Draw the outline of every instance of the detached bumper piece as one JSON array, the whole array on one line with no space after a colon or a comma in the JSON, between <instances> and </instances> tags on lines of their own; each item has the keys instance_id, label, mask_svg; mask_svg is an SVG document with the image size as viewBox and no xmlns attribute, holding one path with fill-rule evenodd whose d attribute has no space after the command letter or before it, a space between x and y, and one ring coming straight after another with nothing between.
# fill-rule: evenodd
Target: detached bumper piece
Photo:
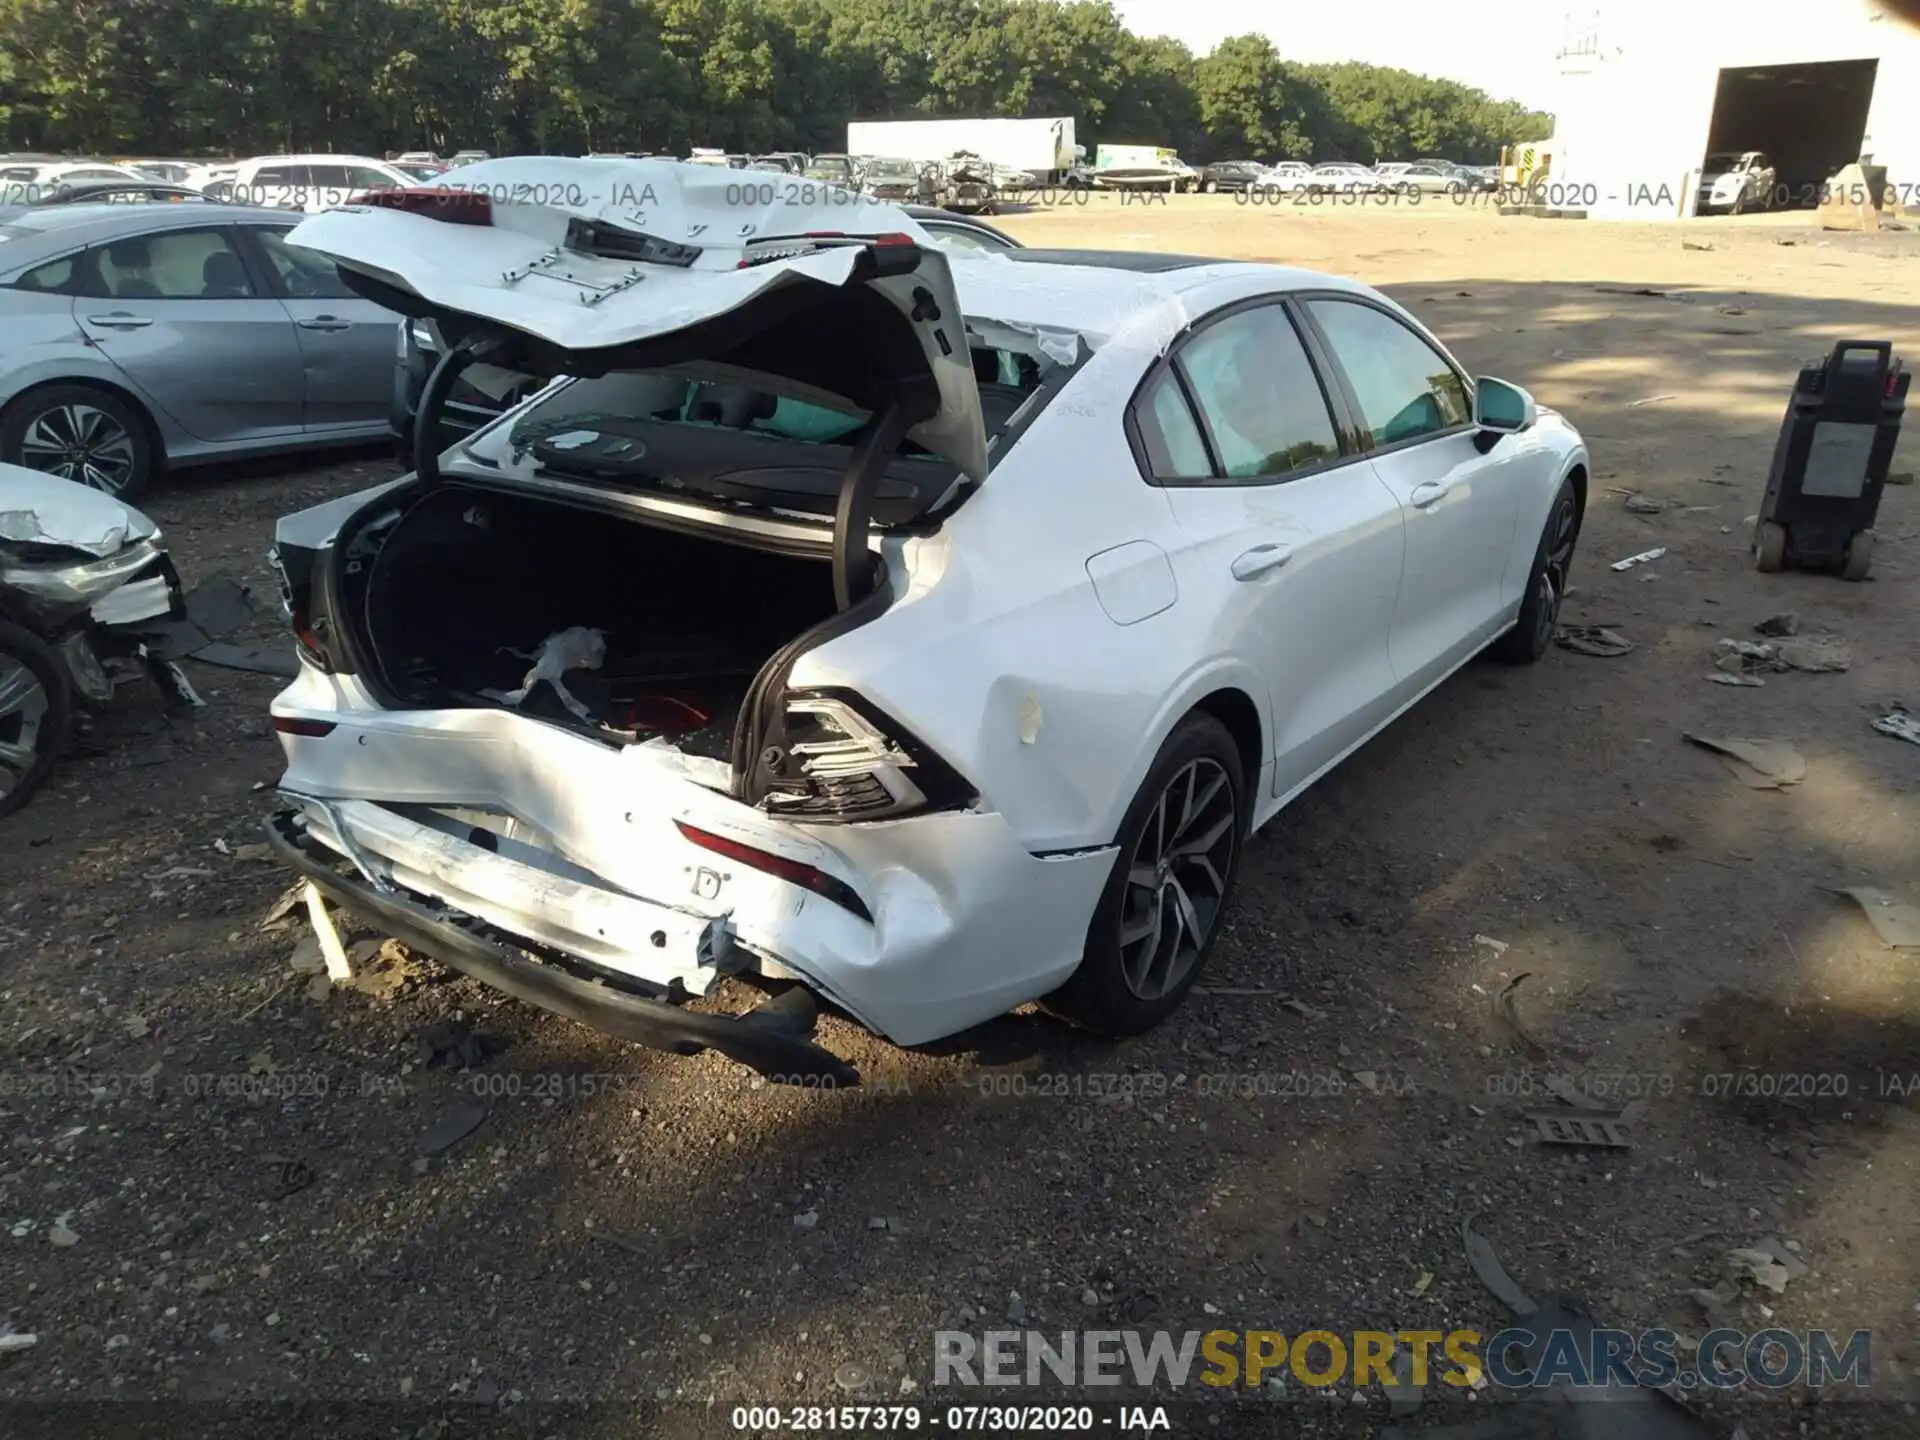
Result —
<instances>
[{"instance_id":1,"label":"detached bumper piece","mask_svg":"<svg viewBox=\"0 0 1920 1440\"><path fill-rule=\"evenodd\" d=\"M836 1088L859 1086L858 1070L810 1040L818 1008L803 988L788 992L761 1010L737 1017L691 1012L664 1001L636 997L526 959L509 947L406 896L379 892L362 877L345 875L335 868L333 852L313 845L299 832L293 812L282 812L268 820L265 837L277 856L336 903L374 922L405 944L515 998L633 1043L690 1056L710 1048L775 1082Z\"/></svg>"}]
</instances>

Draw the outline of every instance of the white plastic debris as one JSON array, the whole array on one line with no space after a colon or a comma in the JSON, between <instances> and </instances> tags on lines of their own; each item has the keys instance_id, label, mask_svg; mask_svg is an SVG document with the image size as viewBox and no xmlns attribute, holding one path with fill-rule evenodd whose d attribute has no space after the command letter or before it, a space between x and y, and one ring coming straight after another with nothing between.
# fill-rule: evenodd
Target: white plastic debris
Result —
<instances>
[{"instance_id":1,"label":"white plastic debris","mask_svg":"<svg viewBox=\"0 0 1920 1440\"><path fill-rule=\"evenodd\" d=\"M0 1354L7 1354L25 1350L36 1345L39 1337L36 1333L8 1333L0 1335Z\"/></svg>"},{"instance_id":2,"label":"white plastic debris","mask_svg":"<svg viewBox=\"0 0 1920 1440\"><path fill-rule=\"evenodd\" d=\"M535 686L543 680L549 683L569 712L581 720L591 722L593 718L587 707L567 690L563 678L567 671L579 669L598 670L606 659L605 633L596 629L573 627L548 636L533 652L509 652L533 659L533 666L526 674L520 687L512 692L482 691L488 697L516 707L523 703Z\"/></svg>"},{"instance_id":3,"label":"white plastic debris","mask_svg":"<svg viewBox=\"0 0 1920 1440\"><path fill-rule=\"evenodd\" d=\"M1624 571L1665 556L1668 552L1667 547L1658 547L1612 563L1610 568L1615 571Z\"/></svg>"},{"instance_id":4,"label":"white plastic debris","mask_svg":"<svg viewBox=\"0 0 1920 1440\"><path fill-rule=\"evenodd\" d=\"M1920 745L1920 719L1902 708L1895 708L1888 714L1873 722L1873 729L1878 732Z\"/></svg>"},{"instance_id":5,"label":"white plastic debris","mask_svg":"<svg viewBox=\"0 0 1920 1440\"><path fill-rule=\"evenodd\" d=\"M328 976L336 983L349 983L353 977L352 965L326 906L325 899L313 882L309 881L303 886L302 897L325 963Z\"/></svg>"}]
</instances>

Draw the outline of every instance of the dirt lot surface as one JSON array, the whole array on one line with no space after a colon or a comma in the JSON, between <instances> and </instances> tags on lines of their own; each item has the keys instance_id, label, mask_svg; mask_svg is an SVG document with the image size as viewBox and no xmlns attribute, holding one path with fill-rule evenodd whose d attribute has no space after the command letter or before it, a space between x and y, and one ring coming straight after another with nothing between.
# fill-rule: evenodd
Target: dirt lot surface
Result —
<instances>
[{"instance_id":1,"label":"dirt lot surface","mask_svg":"<svg viewBox=\"0 0 1920 1440\"><path fill-rule=\"evenodd\" d=\"M182 721L130 696L0 839L0 1326L39 1341L0 1360L0 1401L194 1401L146 1412L172 1433L205 1433L243 1401L353 1402L380 1433L415 1434L437 1405L554 1434L728 1433L733 1404L948 1403L928 1386L935 1329L1498 1329L1508 1317L1462 1254L1468 1215L1533 1296L1574 1295L1602 1325L1872 1332L1873 1389L1713 1403L1707 1434L1915 1434L1920 1311L1920 952L1888 949L1836 886L1872 885L1920 900L1920 749L1870 728L1896 702L1920 709L1920 495L1888 489L1871 580L1757 573L1746 547L1795 363L1846 337L1889 337L1920 361L1920 234L1828 235L1791 216L1661 227L1514 219L1450 209L1264 208L1186 197L1001 217L1027 243L1199 251L1343 271L1383 287L1429 322L1472 368L1524 384L1583 428L1597 471L1565 622L1610 626L1635 644L1619 659L1556 650L1531 670L1473 664L1297 802L1249 847L1231 920L1195 998L1155 1034L1107 1046L1025 1013L914 1054L829 1018L822 1039L881 1083L837 1095L768 1088L713 1054L686 1060L630 1048L404 956L322 999L289 964L303 927L260 928L287 878L251 851L279 769L266 677L195 668L209 706ZM263 555L275 516L394 473L369 457L181 477L149 499L190 581L230 575L273 597ZM1175 1434L1371 1434L1388 1414L1383 1396L1288 1382L1246 1409L1181 1409ZM1755 689L1709 683L1716 643L1782 611L1847 647L1844 672L1771 674ZM1557 1074L1599 1103L1647 1102L1624 1151L1540 1145L1527 1118ZM1755 790L1682 733L1786 741L1806 761L1802 783ZM1723 1282L1722 1253L1772 1238L1807 1265L1778 1293L1749 1287L1712 1315L1693 1294ZM460 1104L478 1102L485 1121L440 1155L422 1156L422 1136ZM1511 998L1522 1032L1495 1018L1495 996L1525 974ZM1658 546L1665 557L1621 574L1606 563ZM1487 1410L1492 1391L1414 1419ZM559 1401L604 1405L561 1421Z\"/></svg>"}]
</instances>

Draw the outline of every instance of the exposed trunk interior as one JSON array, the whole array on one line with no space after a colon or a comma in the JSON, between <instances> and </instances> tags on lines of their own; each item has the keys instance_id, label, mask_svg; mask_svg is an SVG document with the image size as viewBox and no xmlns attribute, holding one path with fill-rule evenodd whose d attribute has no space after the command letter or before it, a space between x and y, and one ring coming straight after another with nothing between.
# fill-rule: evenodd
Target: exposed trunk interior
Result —
<instances>
[{"instance_id":1,"label":"exposed trunk interior","mask_svg":"<svg viewBox=\"0 0 1920 1440\"><path fill-rule=\"evenodd\" d=\"M543 499L454 484L433 489L403 516L383 542L367 576L360 629L383 687L405 708L496 706L524 683L544 640L576 627L603 632L606 658L598 668L568 669L564 687L592 716L582 722L549 683L537 683L513 709L643 742L663 735L688 752L727 759L740 703L756 674L778 649L836 611L829 557L791 557L695 537Z\"/></svg>"}]
</instances>

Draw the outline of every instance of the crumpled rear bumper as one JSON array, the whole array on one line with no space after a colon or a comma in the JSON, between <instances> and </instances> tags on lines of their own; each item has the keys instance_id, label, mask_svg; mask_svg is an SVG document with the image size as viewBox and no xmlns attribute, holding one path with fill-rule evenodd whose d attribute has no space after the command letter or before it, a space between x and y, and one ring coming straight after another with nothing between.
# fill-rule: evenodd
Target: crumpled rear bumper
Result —
<instances>
[{"instance_id":1,"label":"crumpled rear bumper","mask_svg":"<svg viewBox=\"0 0 1920 1440\"><path fill-rule=\"evenodd\" d=\"M401 894L379 891L362 878L346 876L335 867L333 853L300 834L290 811L269 819L265 838L278 857L333 901L380 926L403 943L516 998L634 1043L687 1056L713 1049L775 1081L832 1087L859 1085L858 1071L811 1040L812 1006L785 1005L737 1017L691 1012L666 1002L634 996L532 961L490 938L484 927L458 923Z\"/></svg>"}]
</instances>

